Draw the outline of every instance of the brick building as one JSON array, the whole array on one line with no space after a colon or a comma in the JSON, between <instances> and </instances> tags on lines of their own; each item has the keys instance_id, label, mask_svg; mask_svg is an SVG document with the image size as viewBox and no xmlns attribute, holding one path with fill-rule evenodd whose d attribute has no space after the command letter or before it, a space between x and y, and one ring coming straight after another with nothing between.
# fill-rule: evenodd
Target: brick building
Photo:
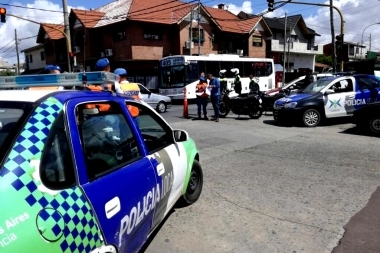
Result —
<instances>
[{"instance_id":1,"label":"brick building","mask_svg":"<svg viewBox=\"0 0 380 253\"><path fill-rule=\"evenodd\" d=\"M224 5L214 8L179 1L163 0L148 1L144 0L118 0L94 10L82 10L72 9L69 17L72 49L76 56L76 61L80 69L92 70L97 59L101 57L106 57L110 60L112 70L118 67L125 67L128 71L130 80L137 81L152 87L156 85L158 76L158 60L165 56L183 54L187 55L208 54L226 53L252 57L266 57L266 37L272 36L271 32L262 17L252 17L243 19L224 9ZM49 49L46 55L46 63L59 63L65 70L67 63L67 56L64 36L48 26L41 24L37 42L45 44L45 49ZM55 50L55 55L50 52Z\"/></svg>"}]
</instances>

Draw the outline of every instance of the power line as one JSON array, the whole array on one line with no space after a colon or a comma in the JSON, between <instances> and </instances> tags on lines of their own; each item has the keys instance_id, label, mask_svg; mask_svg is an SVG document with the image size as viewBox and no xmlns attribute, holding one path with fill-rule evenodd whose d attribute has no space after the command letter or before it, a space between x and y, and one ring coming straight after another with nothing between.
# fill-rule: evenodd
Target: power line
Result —
<instances>
[{"instance_id":1,"label":"power line","mask_svg":"<svg viewBox=\"0 0 380 253\"><path fill-rule=\"evenodd\" d=\"M5 4L6 3L0 3L0 5L2 5L14 7L28 9L30 9L44 11L55 12L62 13L62 11L51 10L39 8L29 7L17 5L7 4L9 3Z\"/></svg>"},{"instance_id":2,"label":"power line","mask_svg":"<svg viewBox=\"0 0 380 253\"><path fill-rule=\"evenodd\" d=\"M11 41L1 48L0 47L0 51L4 49L6 47L15 40L13 38Z\"/></svg>"},{"instance_id":3,"label":"power line","mask_svg":"<svg viewBox=\"0 0 380 253\"><path fill-rule=\"evenodd\" d=\"M30 39L31 38L38 37L38 35L34 35L36 36L33 36L17 39L21 41L22 40ZM0 48L0 50L1 50L1 49Z\"/></svg>"}]
</instances>

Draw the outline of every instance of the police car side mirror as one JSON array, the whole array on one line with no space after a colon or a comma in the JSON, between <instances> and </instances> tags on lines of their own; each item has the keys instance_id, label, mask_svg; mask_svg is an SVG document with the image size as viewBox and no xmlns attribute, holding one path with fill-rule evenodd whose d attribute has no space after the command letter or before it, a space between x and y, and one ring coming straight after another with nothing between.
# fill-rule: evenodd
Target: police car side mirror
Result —
<instances>
[{"instance_id":1,"label":"police car side mirror","mask_svg":"<svg viewBox=\"0 0 380 253\"><path fill-rule=\"evenodd\" d=\"M335 91L331 89L329 89L325 91L325 95L327 95L335 93Z\"/></svg>"},{"instance_id":2,"label":"police car side mirror","mask_svg":"<svg viewBox=\"0 0 380 253\"><path fill-rule=\"evenodd\" d=\"M183 142L188 140L188 133L186 131L182 130L173 130L173 132L174 138L176 142Z\"/></svg>"}]
</instances>

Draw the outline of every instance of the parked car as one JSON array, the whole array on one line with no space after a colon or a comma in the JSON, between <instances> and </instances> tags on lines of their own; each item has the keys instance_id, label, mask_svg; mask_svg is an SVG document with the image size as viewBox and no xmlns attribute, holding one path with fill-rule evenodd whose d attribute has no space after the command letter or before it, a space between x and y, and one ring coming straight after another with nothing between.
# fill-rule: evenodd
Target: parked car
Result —
<instances>
[{"instance_id":1,"label":"parked car","mask_svg":"<svg viewBox=\"0 0 380 253\"><path fill-rule=\"evenodd\" d=\"M375 101L380 101L380 79L373 75L369 75L357 74L359 75L339 76L335 76L323 78L315 82L310 84L305 88L292 95L286 96L278 100L274 104L274 119L280 121L289 121L287 122L301 121L305 126L314 127L320 123L321 119L353 116L354 110Z\"/></svg>"},{"instance_id":2,"label":"parked car","mask_svg":"<svg viewBox=\"0 0 380 253\"><path fill-rule=\"evenodd\" d=\"M57 253L70 252L93 253L98 252L115 253L138 252L149 236L162 222L175 204L189 205L197 201L202 191L203 177L197 147L186 131L173 129L153 108L145 103L110 92L74 90L55 90L10 90L0 91L0 237L1 252L7 253L24 252L42 252ZM0 84L5 87L62 86L82 86L83 73L63 73L55 75L45 75L6 77L0 77ZM92 72L86 76L88 83L95 84L114 83L118 76L105 72ZM131 107L140 109L136 120L129 111ZM197 215L190 212L185 215Z\"/></svg>"},{"instance_id":3,"label":"parked car","mask_svg":"<svg viewBox=\"0 0 380 253\"><path fill-rule=\"evenodd\" d=\"M282 87L277 88L269 90L264 94L265 100L265 107L267 111L272 110L273 110L273 106L275 101L287 95L289 95L297 92L299 86L303 84L305 77L306 76L301 76L297 78L286 84ZM316 80L318 80L324 77L331 76L333 75L330 73L323 73L321 74L316 74Z\"/></svg>"},{"instance_id":4,"label":"parked car","mask_svg":"<svg viewBox=\"0 0 380 253\"><path fill-rule=\"evenodd\" d=\"M162 113L166 112L166 110L170 108L172 104L171 98L167 96L162 95L153 93L143 85L140 83L136 83L139 85L141 94L142 94L144 102L145 102L154 108L159 112Z\"/></svg>"},{"instance_id":5,"label":"parked car","mask_svg":"<svg viewBox=\"0 0 380 253\"><path fill-rule=\"evenodd\" d=\"M354 114L353 114L355 121L356 124L359 129L363 130L372 134L380 137L380 101L374 103L372 103L357 109L358 110L354 110Z\"/></svg>"}]
</instances>

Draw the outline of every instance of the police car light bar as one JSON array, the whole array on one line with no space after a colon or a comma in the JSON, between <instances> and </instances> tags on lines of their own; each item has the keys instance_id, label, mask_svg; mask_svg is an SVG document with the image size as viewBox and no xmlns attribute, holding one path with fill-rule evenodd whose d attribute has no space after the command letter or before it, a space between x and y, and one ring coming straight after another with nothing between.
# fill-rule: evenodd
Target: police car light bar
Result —
<instances>
[{"instance_id":1,"label":"police car light bar","mask_svg":"<svg viewBox=\"0 0 380 253\"><path fill-rule=\"evenodd\" d=\"M118 81L118 76L112 73L106 72L81 72L79 73L70 73L52 74L36 75L14 76L0 77L0 88L25 88L30 87L59 86L82 86L85 84L113 84Z\"/></svg>"}]
</instances>

